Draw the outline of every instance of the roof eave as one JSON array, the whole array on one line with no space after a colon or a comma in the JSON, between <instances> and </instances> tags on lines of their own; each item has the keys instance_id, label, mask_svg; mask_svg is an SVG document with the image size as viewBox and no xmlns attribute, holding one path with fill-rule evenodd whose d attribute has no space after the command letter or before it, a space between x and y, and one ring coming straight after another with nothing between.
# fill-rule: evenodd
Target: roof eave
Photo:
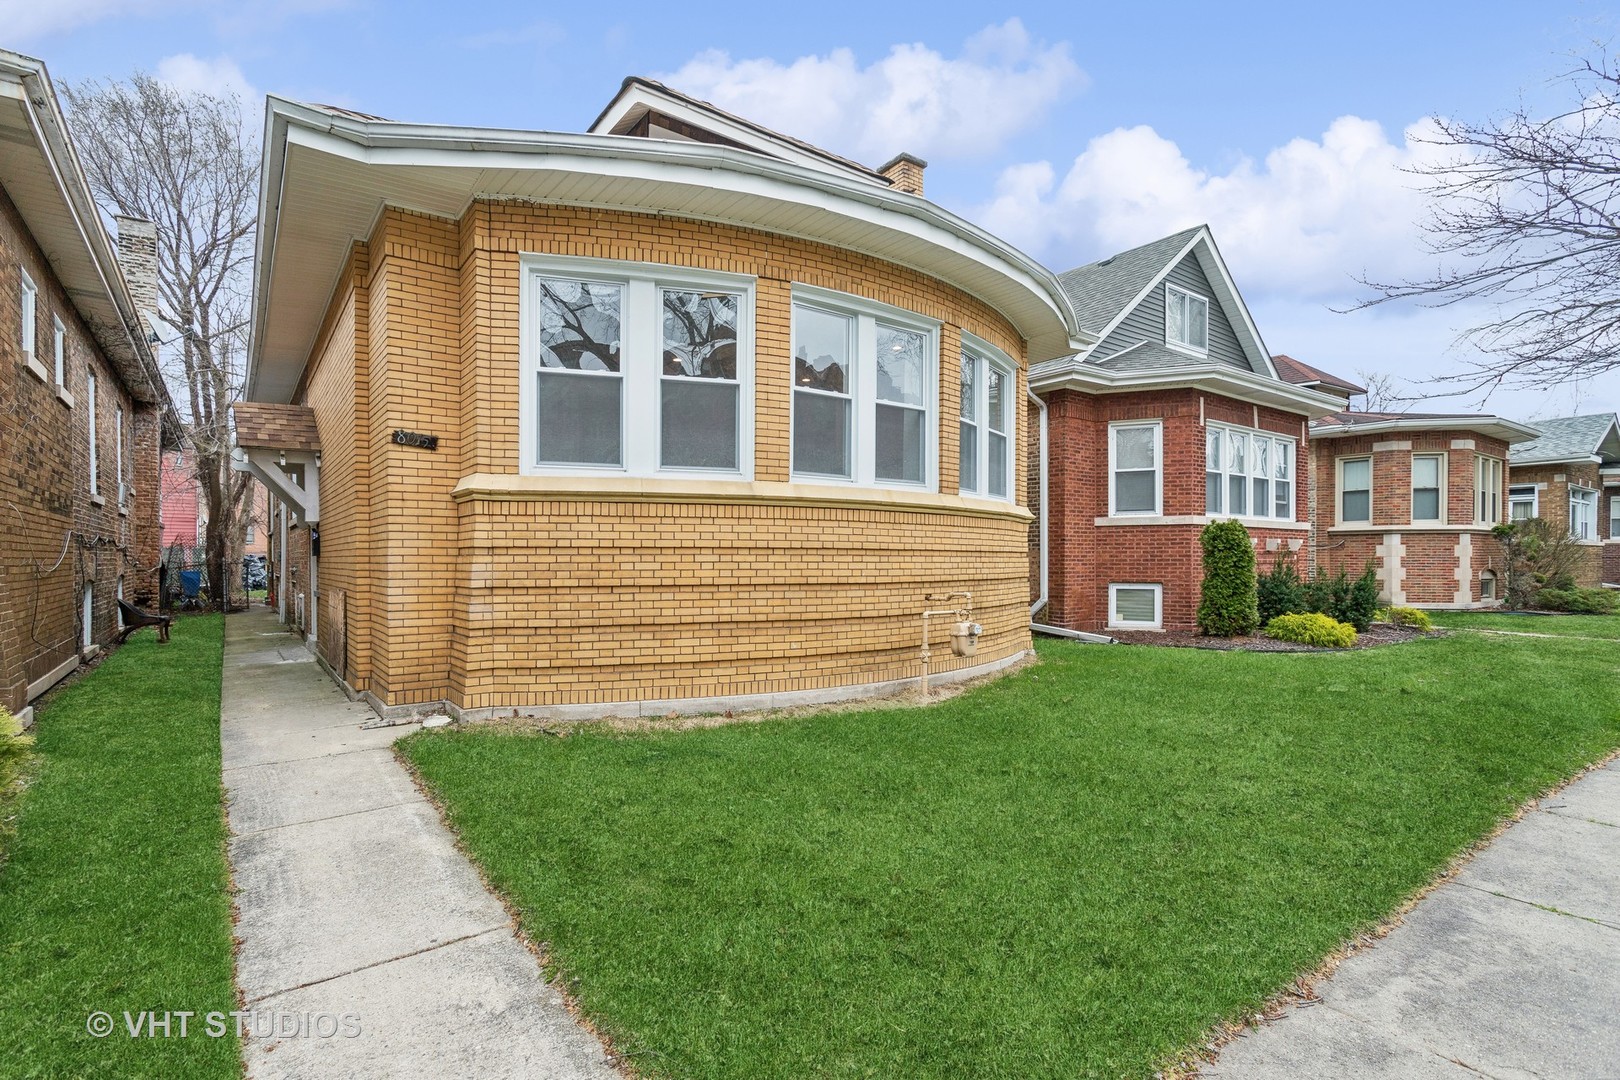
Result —
<instances>
[{"instance_id":1,"label":"roof eave","mask_svg":"<svg viewBox=\"0 0 1620 1080\"><path fill-rule=\"evenodd\" d=\"M1194 389L1299 413L1313 419L1341 411L1342 399L1216 362L1197 366L1156 371L1117 372L1084 363L1076 357L1066 363L1049 363L1030 373L1030 387L1039 394L1064 389L1099 394L1177 389Z\"/></svg>"},{"instance_id":2,"label":"roof eave","mask_svg":"<svg viewBox=\"0 0 1620 1080\"><path fill-rule=\"evenodd\" d=\"M1001 275L1042 299L1053 318L1047 332L1027 337L1032 361L1063 355L1093 343L1078 327L1072 307L1053 273L1034 259L977 226L925 200L863 181L741 150L705 143L682 143L617 136L583 135L373 122L321 112L271 95L267 100L253 299L252 331L245 396L255 399L261 387L263 336L275 263L290 130L293 126L369 151L475 152L501 150L534 155L537 162L550 154L575 154L613 160L716 169L778 181L919 222L942 231L952 247L969 246L1002 265Z\"/></svg>"},{"instance_id":3,"label":"roof eave","mask_svg":"<svg viewBox=\"0 0 1620 1080\"><path fill-rule=\"evenodd\" d=\"M1457 431L1469 431L1501 439L1511 445L1534 440L1540 436L1539 431L1516 422L1497 417L1446 417L1442 418L1411 418L1350 425L1325 425L1312 428L1312 438L1337 438L1358 435L1395 433L1428 430Z\"/></svg>"}]
</instances>

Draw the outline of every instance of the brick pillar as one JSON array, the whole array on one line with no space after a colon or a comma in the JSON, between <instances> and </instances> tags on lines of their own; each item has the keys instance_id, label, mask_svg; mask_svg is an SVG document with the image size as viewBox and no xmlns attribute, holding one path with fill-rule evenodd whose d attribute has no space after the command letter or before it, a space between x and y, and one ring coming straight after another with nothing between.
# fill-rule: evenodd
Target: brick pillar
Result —
<instances>
[{"instance_id":1,"label":"brick pillar","mask_svg":"<svg viewBox=\"0 0 1620 1080\"><path fill-rule=\"evenodd\" d=\"M154 223L143 219L116 216L119 261L136 307L137 312L149 334L158 308L158 264L156 231Z\"/></svg>"}]
</instances>

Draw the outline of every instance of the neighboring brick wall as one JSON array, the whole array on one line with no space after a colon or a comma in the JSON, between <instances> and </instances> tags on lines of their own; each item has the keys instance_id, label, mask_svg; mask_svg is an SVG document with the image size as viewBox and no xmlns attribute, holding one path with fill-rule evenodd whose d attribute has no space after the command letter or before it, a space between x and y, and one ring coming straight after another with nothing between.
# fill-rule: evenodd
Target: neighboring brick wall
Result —
<instances>
[{"instance_id":1,"label":"neighboring brick wall","mask_svg":"<svg viewBox=\"0 0 1620 1080\"><path fill-rule=\"evenodd\" d=\"M1497 576L1496 597L1499 601L1505 584L1505 561L1489 524L1476 524L1477 470L1480 456L1506 461L1507 443L1469 430L1435 430L1315 438L1316 563L1325 574L1342 569L1356 577L1371 563L1379 575L1382 599L1387 602L1435 607L1453 607L1492 603L1483 596L1482 581L1487 571ZM1412 523L1412 455L1444 454L1444 524ZM1365 524L1339 525L1338 461L1358 457L1372 458L1372 522ZM1507 482L1505 478L1498 496L1500 519L1507 520Z\"/></svg>"},{"instance_id":2,"label":"neighboring brick wall","mask_svg":"<svg viewBox=\"0 0 1620 1080\"><path fill-rule=\"evenodd\" d=\"M0 704L15 711L26 704L26 687L75 658L81 639L81 600L86 584L93 594L92 641L108 643L117 633L116 594L122 576L127 599L154 587L147 572L155 561L156 417L135 407L8 197L0 189L0 536ZM20 264L38 288L35 353L53 383L53 317L61 317L66 331L66 387L75 405L60 401L53 386L27 369L21 347ZM96 372L101 505L92 503L88 486L88 372ZM114 417L121 406L126 420L125 476L136 488L126 515L118 509Z\"/></svg>"},{"instance_id":3,"label":"neighboring brick wall","mask_svg":"<svg viewBox=\"0 0 1620 1080\"><path fill-rule=\"evenodd\" d=\"M1509 471L1509 486L1534 485L1538 488L1538 515L1561 534L1568 531L1570 523L1569 503L1570 487L1577 486L1600 491L1596 534L1599 538L1606 537L1608 529L1607 504L1597 462L1569 462L1512 467ZM1604 571L1606 556L1601 543L1595 542L1585 546L1584 556L1576 573L1576 584L1581 587L1598 587L1605 578Z\"/></svg>"},{"instance_id":4,"label":"neighboring brick wall","mask_svg":"<svg viewBox=\"0 0 1620 1080\"><path fill-rule=\"evenodd\" d=\"M1064 389L1049 395L1049 572L1052 607L1045 622L1078 630L1103 631L1108 624L1108 586L1113 583L1161 585L1163 626L1168 630L1196 630L1196 612L1201 593L1202 555L1199 537L1205 519L1205 419L1290 436L1296 441L1294 496L1296 521L1304 523L1307 506L1307 449L1303 416L1192 390L1092 395ZM1162 504L1164 518L1199 518L1198 522L1095 525L1108 514L1108 424L1124 420L1161 420L1163 424ZM1281 550L1288 549L1303 561L1307 530L1251 525L1260 568L1268 569Z\"/></svg>"},{"instance_id":5,"label":"neighboring brick wall","mask_svg":"<svg viewBox=\"0 0 1620 1080\"><path fill-rule=\"evenodd\" d=\"M483 709L823 690L919 675L920 615L928 595L970 588L985 636L971 661L951 657L942 632L935 637L933 671L942 672L1014 656L1028 648L1029 534L1025 515L759 501L568 498L541 492L499 499L450 497L464 475L518 473L518 253L531 251L711 269L755 276L755 481L789 481L790 287L797 281L864 296L940 320L945 377L937 433L940 492L953 496L958 486L958 401L951 378L965 328L1023 362L1023 343L1006 319L975 298L909 269L817 244L740 228L638 214L480 201L458 222L388 209L340 283L297 398L314 407L323 444L319 647L329 663L389 706L434 703ZM347 613L344 653L328 629L330 591L342 589ZM437 451L395 446L389 438L396 427L438 434ZM289 569L308 580L298 538L289 542ZM1014 491L1030 479L1020 454ZM1023 370L1011 392L1024 399Z\"/></svg>"}]
</instances>

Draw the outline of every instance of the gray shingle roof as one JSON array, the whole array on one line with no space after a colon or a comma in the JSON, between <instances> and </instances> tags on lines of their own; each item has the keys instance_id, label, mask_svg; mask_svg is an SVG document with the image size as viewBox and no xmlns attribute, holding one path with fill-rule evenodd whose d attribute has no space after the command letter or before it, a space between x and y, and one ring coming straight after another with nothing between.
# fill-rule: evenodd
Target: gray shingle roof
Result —
<instances>
[{"instance_id":1,"label":"gray shingle roof","mask_svg":"<svg viewBox=\"0 0 1620 1080\"><path fill-rule=\"evenodd\" d=\"M1171 262L1203 226L1196 226L1058 275L1059 280L1075 311L1081 329L1099 335Z\"/></svg>"},{"instance_id":2,"label":"gray shingle roof","mask_svg":"<svg viewBox=\"0 0 1620 1080\"><path fill-rule=\"evenodd\" d=\"M1139 341L1101 358L1087 357L1085 363L1109 370L1122 372L1172 370L1193 367L1208 367L1208 358L1187 354L1152 341Z\"/></svg>"},{"instance_id":3,"label":"gray shingle roof","mask_svg":"<svg viewBox=\"0 0 1620 1080\"><path fill-rule=\"evenodd\" d=\"M1510 464L1567 461L1603 456L1610 461L1620 458L1620 434L1615 413L1602 413L1533 421L1533 426L1543 433L1538 439L1513 446L1509 454Z\"/></svg>"}]
</instances>

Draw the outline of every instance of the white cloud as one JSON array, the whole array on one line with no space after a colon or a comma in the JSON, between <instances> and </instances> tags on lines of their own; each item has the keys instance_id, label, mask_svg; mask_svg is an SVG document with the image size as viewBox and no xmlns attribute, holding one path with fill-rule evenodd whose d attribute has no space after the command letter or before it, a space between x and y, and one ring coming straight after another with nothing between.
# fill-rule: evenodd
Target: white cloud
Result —
<instances>
[{"instance_id":1,"label":"white cloud","mask_svg":"<svg viewBox=\"0 0 1620 1080\"><path fill-rule=\"evenodd\" d=\"M1348 115L1335 120L1318 140L1299 138L1269 152L1260 163L1246 157L1223 173L1200 169L1189 162L1177 145L1146 126L1117 129L1091 140L1060 180L1049 162L1016 165L1002 171L993 198L977 212L980 220L1009 239L1066 267L1200 223L1209 223L1224 253L1245 287L1321 296L1344 295L1355 290L1353 278L1364 273L1386 277L1423 273L1426 265L1415 226L1424 208L1418 179L1405 170L1436 152L1419 140L1428 122L1413 125L1396 144L1373 122Z\"/></svg>"},{"instance_id":2,"label":"white cloud","mask_svg":"<svg viewBox=\"0 0 1620 1080\"><path fill-rule=\"evenodd\" d=\"M127 16L149 16L188 6L193 0L52 0L48 3L37 0L0 0L0 25L5 27L7 37L16 43L74 29L112 17Z\"/></svg>"},{"instance_id":3,"label":"white cloud","mask_svg":"<svg viewBox=\"0 0 1620 1080\"><path fill-rule=\"evenodd\" d=\"M201 58L189 52L166 57L159 61L154 73L156 78L183 93L202 93L218 97L235 96L240 106L246 130L255 137L264 123L265 93L253 86L236 62L228 56Z\"/></svg>"},{"instance_id":4,"label":"white cloud","mask_svg":"<svg viewBox=\"0 0 1620 1080\"><path fill-rule=\"evenodd\" d=\"M894 45L885 57L863 68L847 47L820 56L803 56L785 65L770 58L735 60L723 50L701 52L677 71L659 77L674 88L816 144L874 163L904 150L928 158L972 157L992 153L1014 135L1039 123L1053 103L1084 86L1085 78L1064 43L1049 45L1032 40L1018 18L982 30L965 43L959 56L950 59L921 43Z\"/></svg>"}]
</instances>

